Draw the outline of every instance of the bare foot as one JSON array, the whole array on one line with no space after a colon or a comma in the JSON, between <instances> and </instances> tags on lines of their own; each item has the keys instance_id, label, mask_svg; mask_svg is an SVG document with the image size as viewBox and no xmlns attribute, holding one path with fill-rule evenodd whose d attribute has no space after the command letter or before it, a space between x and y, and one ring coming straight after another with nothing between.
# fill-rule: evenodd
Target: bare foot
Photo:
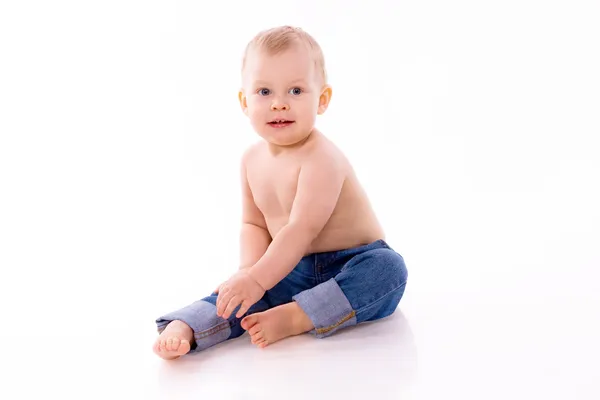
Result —
<instances>
[{"instance_id":1,"label":"bare foot","mask_svg":"<svg viewBox=\"0 0 600 400\"><path fill-rule=\"evenodd\" d=\"M291 302L260 313L253 314L244 318L241 323L243 328L248 331L251 336L252 342L260 348L263 348L280 340L290 336L297 335L307 332L314 328L312 322L296 302Z\"/></svg>"},{"instance_id":2,"label":"bare foot","mask_svg":"<svg viewBox=\"0 0 600 400\"><path fill-rule=\"evenodd\" d=\"M183 322L175 319L174 321L170 322L157 339L153 347L154 352L163 359L170 360L178 358L188 353L191 347L191 341L193 337L193 330L188 325Z\"/></svg>"}]
</instances>

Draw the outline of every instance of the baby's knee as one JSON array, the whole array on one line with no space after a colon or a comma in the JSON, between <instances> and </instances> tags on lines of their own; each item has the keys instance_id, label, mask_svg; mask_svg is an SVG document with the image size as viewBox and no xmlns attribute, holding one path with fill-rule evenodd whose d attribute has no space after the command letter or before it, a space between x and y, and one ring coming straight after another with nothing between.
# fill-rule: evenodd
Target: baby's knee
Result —
<instances>
[{"instance_id":1,"label":"baby's knee","mask_svg":"<svg viewBox=\"0 0 600 400\"><path fill-rule=\"evenodd\" d=\"M374 273L378 276L379 280L393 284L394 287L399 287L407 283L408 273L403 257L396 252L390 249L378 249L373 251L370 262Z\"/></svg>"}]
</instances>

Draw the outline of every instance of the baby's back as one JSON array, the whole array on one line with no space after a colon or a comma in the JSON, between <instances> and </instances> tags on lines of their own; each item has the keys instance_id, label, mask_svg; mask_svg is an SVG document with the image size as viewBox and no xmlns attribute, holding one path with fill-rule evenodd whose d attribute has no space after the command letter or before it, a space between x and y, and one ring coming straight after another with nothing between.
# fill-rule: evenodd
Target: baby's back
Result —
<instances>
[{"instance_id":1,"label":"baby's back","mask_svg":"<svg viewBox=\"0 0 600 400\"><path fill-rule=\"evenodd\" d=\"M334 211L322 230L312 243L308 253L313 253L345 249L367 244L379 239L384 239L384 232L378 221L365 192L359 182L351 165L339 149L319 132L315 130L306 142L297 148L274 154L267 143L260 143L251 148L246 159L247 179L256 205L263 215L269 232L272 238L288 223L295 197L299 174L302 165L315 157L326 157L333 162L338 162L344 172L345 179Z\"/></svg>"}]
</instances>

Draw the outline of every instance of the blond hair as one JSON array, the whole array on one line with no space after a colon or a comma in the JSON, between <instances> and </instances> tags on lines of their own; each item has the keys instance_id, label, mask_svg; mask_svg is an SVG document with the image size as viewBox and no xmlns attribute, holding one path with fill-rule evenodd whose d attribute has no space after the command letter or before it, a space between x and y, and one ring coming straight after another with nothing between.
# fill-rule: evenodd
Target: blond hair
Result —
<instances>
[{"instance_id":1,"label":"blond hair","mask_svg":"<svg viewBox=\"0 0 600 400\"><path fill-rule=\"evenodd\" d=\"M327 82L327 75L323 51L317 41L309 34L300 28L286 25L272 28L259 32L247 45L243 56L242 65L242 74L246 65L248 56L253 51L265 51L269 54L274 55L289 49L298 44L306 46L314 60L317 73L321 75L324 84Z\"/></svg>"}]
</instances>

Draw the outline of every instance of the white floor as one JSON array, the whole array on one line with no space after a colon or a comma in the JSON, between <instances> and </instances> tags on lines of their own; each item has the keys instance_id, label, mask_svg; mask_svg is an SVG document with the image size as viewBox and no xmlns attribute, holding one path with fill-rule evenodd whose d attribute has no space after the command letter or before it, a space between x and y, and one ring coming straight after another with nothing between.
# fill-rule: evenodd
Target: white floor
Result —
<instances>
[{"instance_id":1,"label":"white floor","mask_svg":"<svg viewBox=\"0 0 600 400\"><path fill-rule=\"evenodd\" d=\"M296 1L158 2L120 0L101 2L0 2L0 387L0 399L369 399L541 399L600 400L600 154L599 9L595 2L428 2L308 0ZM262 350L252 347L247 336L175 362L162 362L151 352L157 316L202 297L236 269L239 214L238 165L240 152L257 138L237 105L240 54L247 41L259 28L286 23L302 26L319 38L325 49L334 90L331 108L317 123L350 157L388 234L388 242L405 257L409 271L409 284L397 313L386 320L342 331L323 341L305 335L289 339Z\"/></svg>"},{"instance_id":2,"label":"white floor","mask_svg":"<svg viewBox=\"0 0 600 400\"><path fill-rule=\"evenodd\" d=\"M167 286L167 280L179 280L175 268L166 276L143 285L125 274L125 281L106 290L103 298L78 305L76 297L63 299L72 306L52 312L42 304L19 315L19 307L7 309L0 338L4 346L1 359L2 389L13 399L53 397L98 399L102 398L179 399L217 398L224 399L336 398L425 399L453 398L470 399L598 399L600 395L600 346L598 272L598 255L583 253L565 237L566 247L548 246L545 252L528 259L526 252L513 252L511 240L489 252L477 248L482 239L475 235L452 241L464 251L464 263L458 257L459 251L437 256L443 267L428 265L413 258L410 285L401 306L393 316L385 320L349 329L324 340L318 340L306 335L285 340L262 351L251 345L247 336L175 362L164 362L153 355L150 348L155 337L153 318L159 313L192 298L189 284ZM557 236L547 231L530 232L532 248ZM161 285L165 287L162 293L154 291ZM430 253L448 251L443 247ZM101 284L110 282L97 277Z\"/></svg>"}]
</instances>

